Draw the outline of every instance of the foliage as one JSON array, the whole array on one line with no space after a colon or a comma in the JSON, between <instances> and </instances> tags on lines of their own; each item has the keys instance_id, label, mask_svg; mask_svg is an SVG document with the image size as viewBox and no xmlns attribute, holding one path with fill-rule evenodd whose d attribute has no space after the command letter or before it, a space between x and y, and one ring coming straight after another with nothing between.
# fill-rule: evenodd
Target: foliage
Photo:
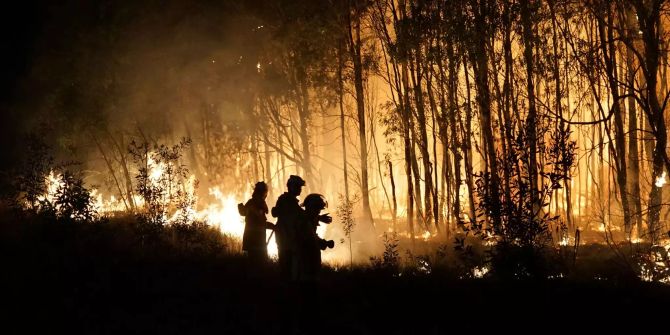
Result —
<instances>
[{"instance_id":1,"label":"foliage","mask_svg":"<svg viewBox=\"0 0 670 335\"><path fill-rule=\"evenodd\" d=\"M353 208L358 199L356 195L353 199L346 199L340 195L339 197L340 203L337 207L336 214L341 224L346 237L350 239L356 225L353 214Z\"/></svg>"},{"instance_id":2,"label":"foliage","mask_svg":"<svg viewBox=\"0 0 670 335\"><path fill-rule=\"evenodd\" d=\"M40 199L47 191L47 187L45 179L53 168L54 164L54 159L51 152L51 148L43 139L35 133L30 133L25 138L24 143L27 152L24 160L16 172L13 184L13 192L10 201L15 208L22 208L26 206L33 210L38 210Z\"/></svg>"},{"instance_id":3,"label":"foliage","mask_svg":"<svg viewBox=\"0 0 670 335\"><path fill-rule=\"evenodd\" d=\"M26 136L25 143L27 150L27 155L21 165L21 169L15 173L16 177L13 187L13 193L9 203L21 213L25 210L32 214L36 214L48 220L63 222L93 222L100 219L94 204L94 200L89 189L84 184L82 173L74 168L80 164L76 162L69 162L56 164L52 155L52 148L39 136L35 132Z\"/></svg>"},{"instance_id":4,"label":"foliage","mask_svg":"<svg viewBox=\"0 0 670 335\"><path fill-rule=\"evenodd\" d=\"M543 254L545 248L551 241L550 226L563 226L559 216L551 214L545 210L555 192L571 179L568 172L574 163L575 142L569 140L569 131L560 128L549 130L552 134L550 143L539 145L539 152L548 168L548 172L540 172L539 189L533 192L529 168L528 137L523 129L510 131L515 137L508 147L507 156L498 156L499 165L508 171L510 178L500 185L497 193L502 198L492 199L490 172L476 173L476 193L479 199L477 211L479 216L461 224L466 233L471 232L492 246L489 255L489 261L493 267L493 271L502 277L546 277L547 267L543 263L546 258ZM473 253L465 244L465 239L457 239L457 247L467 258ZM498 226L493 223L490 218L495 212L500 213L501 221Z\"/></svg>"},{"instance_id":5,"label":"foliage","mask_svg":"<svg viewBox=\"0 0 670 335\"><path fill-rule=\"evenodd\" d=\"M652 245L639 251L635 254L633 259L636 261L637 268L637 272L642 280L645 281L661 282L666 284L670 284L670 246L666 247L658 245Z\"/></svg>"},{"instance_id":6,"label":"foliage","mask_svg":"<svg viewBox=\"0 0 670 335\"><path fill-rule=\"evenodd\" d=\"M390 233L384 232L383 237L384 251L382 257L371 257L371 266L375 269L381 270L395 274L400 270L400 262L399 239L397 233Z\"/></svg>"},{"instance_id":7,"label":"foliage","mask_svg":"<svg viewBox=\"0 0 670 335\"><path fill-rule=\"evenodd\" d=\"M170 248L176 250L181 254L202 255L214 255L230 249L225 248L234 241L228 239L215 228L202 221L191 221L188 223L177 221L165 227L165 237Z\"/></svg>"},{"instance_id":8,"label":"foliage","mask_svg":"<svg viewBox=\"0 0 670 335\"><path fill-rule=\"evenodd\" d=\"M348 199L341 195L339 197L340 204L337 206L336 213L342 226L345 236L349 240L350 262L353 266L352 235L356 225L353 214L353 210L354 204L359 200L357 195L352 199Z\"/></svg>"},{"instance_id":9,"label":"foliage","mask_svg":"<svg viewBox=\"0 0 670 335\"><path fill-rule=\"evenodd\" d=\"M63 220L69 220L77 222L92 222L98 219L98 213L94 206L94 200L91 195L91 191L85 187L82 177L78 174L65 170L60 176L59 186L55 194L55 200L53 205L59 218Z\"/></svg>"},{"instance_id":10,"label":"foliage","mask_svg":"<svg viewBox=\"0 0 670 335\"><path fill-rule=\"evenodd\" d=\"M171 146L155 143L151 145L146 140L139 142L133 140L129 145L128 149L137 170L135 177L137 193L144 199L144 210L138 213L139 221L154 229L158 229L166 224L171 207L176 205L184 209L194 202L192 195L188 194L185 187L188 176L188 168L180 162L184 151L191 143L191 139L183 138L178 144Z\"/></svg>"}]
</instances>

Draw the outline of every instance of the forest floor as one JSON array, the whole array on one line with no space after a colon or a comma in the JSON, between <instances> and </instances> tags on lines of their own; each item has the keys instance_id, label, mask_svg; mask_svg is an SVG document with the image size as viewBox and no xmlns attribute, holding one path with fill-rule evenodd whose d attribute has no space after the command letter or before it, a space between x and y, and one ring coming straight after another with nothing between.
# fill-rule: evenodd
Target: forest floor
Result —
<instances>
[{"instance_id":1,"label":"forest floor","mask_svg":"<svg viewBox=\"0 0 670 335\"><path fill-rule=\"evenodd\" d=\"M297 308L295 291L283 284L274 263L259 271L251 271L242 255L180 252L172 248L129 248L118 240L123 234L113 229L81 228L57 224L10 224L4 222L0 225L1 279L4 325L14 333L34 333L38 331L92 334L158 333L163 334L276 334L280 333L315 334L439 334L459 332L582 332L590 328L600 333L606 329L619 330L629 326L659 328L660 333L667 333L670 304L670 286L631 279L593 279L565 278L540 280L460 279L441 273L395 273L366 266L347 268L324 268L317 290L317 302L307 308ZM293 325L289 320L297 320L297 315L310 315L315 328Z\"/></svg>"}]
</instances>

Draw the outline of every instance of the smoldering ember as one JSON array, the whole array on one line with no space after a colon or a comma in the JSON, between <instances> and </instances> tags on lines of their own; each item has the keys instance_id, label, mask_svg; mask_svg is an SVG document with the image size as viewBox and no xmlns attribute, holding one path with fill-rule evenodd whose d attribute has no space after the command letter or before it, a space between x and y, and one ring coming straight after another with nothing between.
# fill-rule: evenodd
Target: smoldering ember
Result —
<instances>
[{"instance_id":1,"label":"smoldering ember","mask_svg":"<svg viewBox=\"0 0 670 335\"><path fill-rule=\"evenodd\" d=\"M60 0L29 0L3 6L0 90L2 164L0 168L0 278L3 333L64 332L68 333L396 334L509 331L535 332L619 329L628 326L667 334L670 299L670 203L668 129L670 122L670 0Z\"/></svg>"}]
</instances>

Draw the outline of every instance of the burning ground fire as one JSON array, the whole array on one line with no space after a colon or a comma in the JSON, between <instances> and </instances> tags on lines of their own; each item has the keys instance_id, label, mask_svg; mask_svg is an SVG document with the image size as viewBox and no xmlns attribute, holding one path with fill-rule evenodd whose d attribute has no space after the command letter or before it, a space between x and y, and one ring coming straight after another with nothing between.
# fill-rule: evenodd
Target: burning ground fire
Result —
<instances>
[{"instance_id":1,"label":"burning ground fire","mask_svg":"<svg viewBox=\"0 0 670 335\"><path fill-rule=\"evenodd\" d=\"M187 193L195 198L194 206L175 210L171 215L165 214L165 222L171 223L182 217L187 217L189 221L202 221L219 229L222 233L237 239L242 240L244 229L244 218L239 215L237 205L240 201L231 194L225 194L218 186L209 188L208 193L215 199L199 209L196 193L196 179L192 174L184 184ZM93 189L91 193L94 208L99 214L112 215L127 210L123 200L112 195L108 197L103 196L97 189ZM45 178L46 193L37 200L55 203L57 193L63 185L62 175L52 172ZM149 181L157 184L165 170L164 164L155 164L149 159ZM277 257L277 247L274 234L273 233L268 242L268 252L271 257ZM134 195L133 202L139 207L144 206L144 201L139 195ZM319 233L324 234L323 228Z\"/></svg>"}]
</instances>

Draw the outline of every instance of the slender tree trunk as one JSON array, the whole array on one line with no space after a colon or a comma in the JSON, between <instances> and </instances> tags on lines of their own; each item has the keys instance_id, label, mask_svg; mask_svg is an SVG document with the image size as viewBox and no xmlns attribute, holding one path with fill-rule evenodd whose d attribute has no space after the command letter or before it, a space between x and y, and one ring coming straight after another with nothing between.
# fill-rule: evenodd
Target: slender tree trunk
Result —
<instances>
[{"instance_id":1,"label":"slender tree trunk","mask_svg":"<svg viewBox=\"0 0 670 335\"><path fill-rule=\"evenodd\" d=\"M404 129L404 152L406 177L407 189L407 215L408 225L412 242L414 244L415 239L414 222L414 207L413 209L414 201L414 192L412 182L412 170L411 163L412 157L411 152L412 148L411 146L409 133L408 129Z\"/></svg>"},{"instance_id":2,"label":"slender tree trunk","mask_svg":"<svg viewBox=\"0 0 670 335\"><path fill-rule=\"evenodd\" d=\"M476 216L476 212L474 196L473 166L472 157L472 117L471 90L467 68L467 64L464 60L463 65L466 84L466 95L467 97L466 106L465 125L461 127L464 135L463 141L461 142L462 146L462 151L464 155L466 184L468 188L468 196L469 204L470 220L475 220Z\"/></svg>"},{"instance_id":3,"label":"slender tree trunk","mask_svg":"<svg viewBox=\"0 0 670 335\"><path fill-rule=\"evenodd\" d=\"M535 213L538 214L541 206L538 196L538 174L537 151L537 132L536 128L537 120L537 114L535 96L535 85L533 81L534 69L534 59L533 55L534 37L532 17L533 11L530 7L529 0L520 0L521 14L521 20L523 28L524 59L526 67L526 82L528 98L528 115L526 121L526 133L529 143L529 154L528 167L529 175L531 200Z\"/></svg>"},{"instance_id":4,"label":"slender tree trunk","mask_svg":"<svg viewBox=\"0 0 670 335\"><path fill-rule=\"evenodd\" d=\"M265 176L265 181L268 186L268 198L273 199L275 198L273 189L272 185L271 156L271 150L267 143L264 142L264 156L265 164L264 168Z\"/></svg>"},{"instance_id":5,"label":"slender tree trunk","mask_svg":"<svg viewBox=\"0 0 670 335\"><path fill-rule=\"evenodd\" d=\"M431 181L430 193L425 196L430 196L432 200L432 216L434 225L437 232L440 232L440 208L437 196L439 182L438 177L439 175L437 167L437 142L436 131L437 127L436 116L438 112L437 105L433 92L431 82L433 81L430 75L426 82L426 91L428 96L431 113L432 131L432 151L435 164L432 164L429 160L427 168L429 173L425 176ZM433 181L432 178L436 178Z\"/></svg>"},{"instance_id":6,"label":"slender tree trunk","mask_svg":"<svg viewBox=\"0 0 670 335\"><path fill-rule=\"evenodd\" d=\"M340 41L338 52L338 68L337 72L338 78L338 100L340 112L340 122L341 138L343 157L343 172L345 196L345 200L348 204L349 200L348 168L347 157L346 134L344 107L344 105L343 98L344 100L343 76L342 72L343 68L343 53L342 42Z\"/></svg>"},{"instance_id":7,"label":"slender tree trunk","mask_svg":"<svg viewBox=\"0 0 670 335\"><path fill-rule=\"evenodd\" d=\"M604 17L598 17L598 27L601 46L610 92L614 101L612 107L614 115L615 145L614 157L616 178L624 216L624 227L627 238L630 238L631 226L631 217L627 189L627 174L625 144L625 138L623 122L623 111L619 92L618 81L616 70L616 48L614 44L613 23L613 17L608 4L604 15L607 15L607 24Z\"/></svg>"},{"instance_id":8,"label":"slender tree trunk","mask_svg":"<svg viewBox=\"0 0 670 335\"><path fill-rule=\"evenodd\" d=\"M434 179L432 191L431 190L432 196L433 212L434 224L438 233L440 230L440 223L442 219L442 215L440 213L443 207L440 205L438 197L439 189L439 174L437 155L437 141L436 128L437 130L436 117L437 109L435 108L431 114L432 118L432 122L433 130L432 128L433 144L433 156L435 164L430 165Z\"/></svg>"},{"instance_id":9,"label":"slender tree trunk","mask_svg":"<svg viewBox=\"0 0 670 335\"><path fill-rule=\"evenodd\" d=\"M115 172L113 168L111 160L109 159L100 143L94 135L92 135L93 140L95 143L106 164L119 193L120 197L122 200L126 211L130 211L130 206L129 206L123 191L121 187Z\"/></svg>"},{"instance_id":10,"label":"slender tree trunk","mask_svg":"<svg viewBox=\"0 0 670 335\"><path fill-rule=\"evenodd\" d=\"M379 150L375 136L372 136L371 139L374 148L377 164L377 170L379 177L379 181L390 211L392 207L391 200L389 197L387 189L383 181L384 180L382 172L383 166L382 162L380 158ZM370 122L371 126L370 130L373 135L375 132L374 126L374 122Z\"/></svg>"},{"instance_id":11,"label":"slender tree trunk","mask_svg":"<svg viewBox=\"0 0 670 335\"><path fill-rule=\"evenodd\" d=\"M393 203L392 212L392 217L393 231L396 231L397 213L397 206L396 187L393 172L393 165L390 159L387 162L389 170L389 176L391 184L392 196Z\"/></svg>"},{"instance_id":12,"label":"slender tree trunk","mask_svg":"<svg viewBox=\"0 0 670 335\"><path fill-rule=\"evenodd\" d=\"M461 165L462 157L461 152L464 148L459 141L458 137L456 117L461 118L458 115L457 89L458 85L457 72L458 66L457 61L454 55L453 45L451 43L447 50L447 56L449 64L448 92L449 102L449 110L448 114L451 136L451 151L454 158L454 178L455 182L454 193L454 216L459 224L462 220L461 216L460 199L460 185L462 184L461 171Z\"/></svg>"},{"instance_id":13,"label":"slender tree trunk","mask_svg":"<svg viewBox=\"0 0 670 335\"><path fill-rule=\"evenodd\" d=\"M554 62L553 67L554 72L556 112L559 117L557 122L558 132L561 133L569 133L569 126L564 121L564 113L562 105L563 95L561 92L562 85L560 73L559 56L559 45L558 22L556 11L555 0L550 0L549 4L551 12L552 26ZM563 166L563 174L568 178L564 183L564 199L556 198L556 207L562 201L564 201L564 209L566 224L569 231L573 230L570 196L571 183L572 179L569 166ZM564 52L564 57L567 57L567 52ZM561 240L564 236L560 236ZM567 65L566 67L566 74L567 72ZM568 103L569 101L569 94L568 96Z\"/></svg>"},{"instance_id":14,"label":"slender tree trunk","mask_svg":"<svg viewBox=\"0 0 670 335\"><path fill-rule=\"evenodd\" d=\"M308 130L309 116L309 91L306 83L301 83L299 86L301 87L300 92L301 103L298 109L299 119L299 134L302 147L302 156L303 160L301 164L305 175L305 179L310 187L315 187L312 168L310 144L310 138Z\"/></svg>"},{"instance_id":15,"label":"slender tree trunk","mask_svg":"<svg viewBox=\"0 0 670 335\"><path fill-rule=\"evenodd\" d=\"M374 228L374 223L370 205L368 179L368 154L365 109L365 99L363 87L363 71L361 49L360 26L360 16L357 12L353 22L349 19L350 42L349 47L354 67L354 83L356 95L357 113L359 128L359 138L361 165L361 193L364 218L371 223Z\"/></svg>"},{"instance_id":16,"label":"slender tree trunk","mask_svg":"<svg viewBox=\"0 0 670 335\"><path fill-rule=\"evenodd\" d=\"M412 66L413 62L410 62L411 77L413 84L413 94L416 106L417 114L417 121L419 136L417 143L420 151L423 166L424 188L424 214L423 219L427 229L429 224L432 219L432 206L431 195L433 190L432 175L432 171L429 152L428 151L427 122L425 112L425 104L423 99L422 84L422 75L421 50L419 47L415 52L416 61L415 66Z\"/></svg>"},{"instance_id":17,"label":"slender tree trunk","mask_svg":"<svg viewBox=\"0 0 670 335\"><path fill-rule=\"evenodd\" d=\"M421 180L419 167L418 162L416 155L416 148L415 148L417 144L415 131L413 131L414 127L411 127L410 134L411 132L411 146L412 150L411 152L412 158L411 162L412 166L412 170L414 175L414 188L415 192L414 194L417 213L417 220L423 225L424 229L428 230L427 221L426 223L425 217L422 210L421 187ZM410 123L414 124L413 122L410 118Z\"/></svg>"},{"instance_id":18,"label":"slender tree trunk","mask_svg":"<svg viewBox=\"0 0 670 335\"><path fill-rule=\"evenodd\" d=\"M490 90L488 84L489 80L488 53L485 46L487 37L483 31L479 31L474 47L473 60L475 83L477 91L477 102L479 109L481 130L486 154L485 155L490 174L487 183L487 189L490 201L489 215L495 229L501 229L501 216L500 205L498 167L496 156L496 152L492 128L491 115L491 105ZM475 25L482 27L488 25L489 9L486 3L482 3L475 18Z\"/></svg>"},{"instance_id":19,"label":"slender tree trunk","mask_svg":"<svg viewBox=\"0 0 670 335\"><path fill-rule=\"evenodd\" d=\"M127 153L127 149L125 143L123 139L123 135L121 135L120 144L108 131L108 135L116 149L118 156L117 162L121 167L123 171L123 175L125 180L125 188L127 200L132 211L135 211L137 206L135 202L134 195L132 178L129 171L128 167L128 163L126 157Z\"/></svg>"},{"instance_id":20,"label":"slender tree trunk","mask_svg":"<svg viewBox=\"0 0 670 335\"><path fill-rule=\"evenodd\" d=\"M632 222L636 227L638 238L642 233L642 218L641 220L642 211L640 183L640 169L638 143L638 122L635 95L635 60L633 52L630 48L626 48L626 71L628 119L628 134L629 138L628 147L628 182L632 199L632 206L633 212L631 215ZM626 18L626 30L630 30L635 25L634 20L634 15L631 11L627 10L624 14ZM627 38L632 38L628 35Z\"/></svg>"},{"instance_id":21,"label":"slender tree trunk","mask_svg":"<svg viewBox=\"0 0 670 335\"><path fill-rule=\"evenodd\" d=\"M566 183L565 192L565 203L567 227L570 231L575 231L576 226L577 226L573 219L572 199L571 199L573 186L573 178L571 178L569 182ZM568 58L568 43L567 39L563 45L564 54L566 59L564 63L564 72L566 80L565 90L566 102L566 111L571 111L571 106L570 83L567 79L569 75L570 62ZM564 168L564 172L566 176L570 176L570 167L566 166ZM569 25L567 17L564 18L565 26L568 27ZM566 127L566 131L570 133L570 123ZM579 187L579 173L577 173L577 184ZM563 109L561 109L561 117L563 120ZM577 160L577 169L579 166L579 160ZM577 196L578 201L580 193L579 193L578 191ZM579 202L576 207L580 208ZM579 143L578 139L575 140Z\"/></svg>"},{"instance_id":22,"label":"slender tree trunk","mask_svg":"<svg viewBox=\"0 0 670 335\"><path fill-rule=\"evenodd\" d=\"M415 151L416 135L412 113L412 108L410 100L409 81L409 72L407 62L402 65L402 81L405 112L403 118L407 125L406 134L409 145L409 150L405 153L409 155L408 162L413 173L413 179L412 198L416 204L416 211L417 221L425 225L425 223L421 209L420 176Z\"/></svg>"},{"instance_id":23,"label":"slender tree trunk","mask_svg":"<svg viewBox=\"0 0 670 335\"><path fill-rule=\"evenodd\" d=\"M281 177L281 181L280 185L283 185L287 181L286 172L287 167L286 164L286 159L285 155L279 153L280 163ZM285 141L281 140L279 142L279 146L282 151L284 151L284 142Z\"/></svg>"},{"instance_id":24,"label":"slender tree trunk","mask_svg":"<svg viewBox=\"0 0 670 335\"><path fill-rule=\"evenodd\" d=\"M650 126L656 142L654 148L652 156L652 184L649 196L648 225L651 242L655 244L658 240L660 212L661 208L662 185L656 183L662 175L667 159L666 151L667 141L667 131L663 111L657 95L658 72L660 56L659 38L660 22L660 9L663 1L655 0L649 3L638 1L633 1L636 10L644 47L644 55L645 59L644 73L646 84L647 112Z\"/></svg>"},{"instance_id":25,"label":"slender tree trunk","mask_svg":"<svg viewBox=\"0 0 670 335\"><path fill-rule=\"evenodd\" d=\"M393 25L398 27L398 21L404 19L404 1L400 1L400 17L394 1L382 4L376 2L376 8L381 21L379 28L380 39L387 50L385 54L389 55L392 72L387 68L390 90L397 93L396 107L399 118L401 122L400 136L403 142L404 162L405 166L407 190L406 205L406 209L409 231L413 246L415 241L414 224L414 210L413 206L414 202L412 179L412 148L410 140L411 112L409 102L405 57L398 58L393 55L391 47L394 43L391 38L384 19L386 7L388 6L392 15ZM393 178L392 167L390 164L389 168L392 179ZM392 180L393 185L396 183Z\"/></svg>"},{"instance_id":26,"label":"slender tree trunk","mask_svg":"<svg viewBox=\"0 0 670 335\"><path fill-rule=\"evenodd\" d=\"M252 169L253 177L255 181L259 181L260 179L261 174L259 172L259 165L258 144L258 140L256 134L254 133L251 137L251 150L250 154L252 157L253 164L252 165Z\"/></svg>"},{"instance_id":27,"label":"slender tree trunk","mask_svg":"<svg viewBox=\"0 0 670 335\"><path fill-rule=\"evenodd\" d=\"M509 143L513 138L511 133L512 129L510 113L512 93L512 72L513 66L511 37L512 27L512 20L510 6L510 2L506 0L503 11L503 23L504 29L503 36L503 52L505 72L502 93L500 99L502 99L502 103L499 109L499 114L502 114L501 127L501 131L503 163L504 191L504 195L507 202L511 201L511 167L507 158L509 153L510 147ZM511 206L506 206L506 211L510 210ZM508 211L505 215L512 215ZM498 81L495 75L496 86Z\"/></svg>"}]
</instances>

